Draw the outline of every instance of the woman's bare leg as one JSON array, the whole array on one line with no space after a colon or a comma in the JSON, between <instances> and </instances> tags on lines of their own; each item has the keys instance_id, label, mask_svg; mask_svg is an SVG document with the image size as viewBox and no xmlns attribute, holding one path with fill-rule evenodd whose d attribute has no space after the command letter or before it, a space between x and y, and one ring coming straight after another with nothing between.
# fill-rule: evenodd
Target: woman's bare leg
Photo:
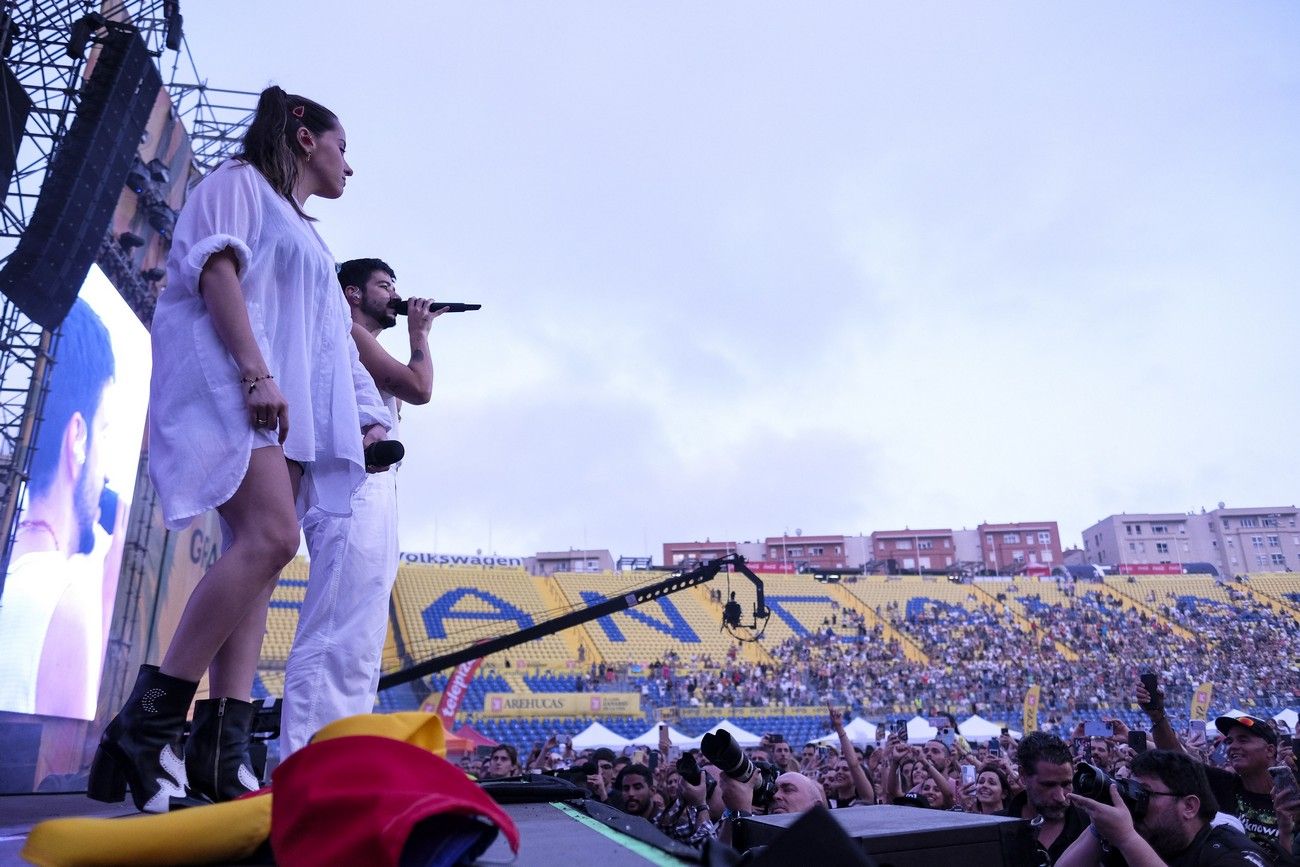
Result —
<instances>
[{"instance_id":1,"label":"woman's bare leg","mask_svg":"<svg viewBox=\"0 0 1300 867\"><path fill-rule=\"evenodd\" d=\"M228 641L235 640L226 659L212 671L226 689L242 675L244 684L233 694L220 692L212 682L211 695L247 696L257 662L262 633L258 630L251 666L244 664L251 641L246 632L255 628L264 629L267 605L279 573L298 551L299 531L294 501L301 470L295 467L292 473L280 447L266 447L252 450L248 470L238 490L218 511L232 532L232 543L198 583L190 597L160 669L166 675L197 682L214 662Z\"/></svg>"},{"instance_id":2,"label":"woman's bare leg","mask_svg":"<svg viewBox=\"0 0 1300 867\"><path fill-rule=\"evenodd\" d=\"M209 671L209 695L213 697L228 697L246 701L250 699L252 686L265 634L269 602L280 576L278 570L274 579L266 587L260 598L254 601L246 617L239 623L213 659ZM287 461L293 496L296 501L303 470L297 462ZM297 539L295 535L295 554ZM295 513L295 531L297 526Z\"/></svg>"}]
</instances>

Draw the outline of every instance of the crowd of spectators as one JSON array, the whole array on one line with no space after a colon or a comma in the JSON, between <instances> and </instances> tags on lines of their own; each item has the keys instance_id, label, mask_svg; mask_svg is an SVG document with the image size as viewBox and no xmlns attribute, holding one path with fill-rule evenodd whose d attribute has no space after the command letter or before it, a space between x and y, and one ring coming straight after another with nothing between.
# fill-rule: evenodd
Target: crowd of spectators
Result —
<instances>
[{"instance_id":1,"label":"crowd of spectators","mask_svg":"<svg viewBox=\"0 0 1300 867\"><path fill-rule=\"evenodd\" d=\"M1043 863L1116 863L1104 859L1111 842L1129 852L1151 850L1166 863L1184 863L1172 857L1210 833L1210 818L1228 829L1214 832L1215 844L1260 860L1224 860L1223 864L1291 865L1300 795L1276 788L1266 768L1274 765L1296 767L1290 734L1274 722L1247 717L1217 719L1219 737L1177 737L1164 708L1162 693L1156 701L1139 688L1132 693L1148 711L1154 743L1144 744L1119 720L1108 721L1108 735L1086 735L1083 724L1061 735L1037 731L1017 741L1008 730L988 741L969 742L957 732L954 719L939 727L936 738L923 744L908 743L904 733L878 728L874 743L852 744L839 709L828 707L828 727L838 735L838 745L792 744L779 732L769 732L746 754L758 768L748 780L726 774L699 750L681 752L670 746L665 727L657 749L634 748L576 751L565 738L554 737L522 756L512 745L497 745L489 755L464 759L467 772L488 779L531 773L561 774L586 787L590 796L651 822L679 841L702 847L710 838L730 842L735 821L760 813L804 812L818 805L831 809L888 804L1009 816L1031 820ZM1114 810L1128 809L1116 791L1087 801L1071 790L1077 771L1085 762L1117 781L1136 780L1153 801L1165 796L1189 799L1177 829L1156 824L1174 822L1174 813L1152 806L1150 822L1135 812L1126 824ZM1094 841L1078 842L1094 819L1115 839L1098 838L1102 854L1094 858ZM1166 777L1185 792L1159 787ZM767 779L767 797L755 794Z\"/></svg>"},{"instance_id":2,"label":"crowd of spectators","mask_svg":"<svg viewBox=\"0 0 1300 867\"><path fill-rule=\"evenodd\" d=\"M910 660L898 638L890 638L880 625L868 626L862 613L840 608L812 634L796 636L768 650L774 663L670 655L636 672L609 668L600 682L605 688L641 690L645 706L706 708L753 707L777 709L835 702L871 720L933 710L1003 719L1017 716L1029 685L1041 686L1039 706L1050 726L1086 711L1106 711L1128 703L1114 696L1114 683L1129 682L1145 667L1161 668L1171 704L1186 705L1199 683L1213 682L1216 699L1235 707L1279 710L1295 704L1300 696L1300 671L1287 643L1297 624L1289 615L1255 604L1231 605L1201 598L1150 599L1160 618L1139 610L1113 594L1091 589L1074 595L1071 604L1047 603L1032 595L1020 596L1022 615L1007 604L977 601L973 594L965 606L930 601L907 609L894 602L875 611L876 619L921 649L930 662ZM1231 651L1217 658L1219 648Z\"/></svg>"},{"instance_id":3,"label":"crowd of spectators","mask_svg":"<svg viewBox=\"0 0 1300 867\"><path fill-rule=\"evenodd\" d=\"M640 689L646 708L768 708L775 717L785 708L825 705L837 745L790 743L781 732L768 732L748 756L760 768L747 783L727 775L696 750L687 759L702 772L689 780L665 736L657 749L577 751L558 736L521 755L508 745L465 765L469 772L493 777L530 772L575 774L595 798L647 819L674 838L698 847L713 839L730 842L736 821L754 813L894 804L1032 819L1043 862L1078 866L1130 863L1292 865L1300 814L1300 789L1287 791L1275 771L1285 766L1295 771L1293 731L1269 716L1300 698L1300 670L1291 651L1297 626L1291 616L1226 584L1230 602L1190 596L1148 594L1145 610L1104 587L1069 585L1063 602L1019 593L1013 586L1001 597L970 595L962 605L928 599L884 605L870 613L837 608L814 630L767 649L770 661L671 655L642 666L595 665L582 679L582 689ZM955 715L1018 720L1027 688L1040 686L1039 731L1018 742L1008 729L989 741L969 742L958 733ZM1082 762L1139 787L1149 801L1145 812L1127 807L1116 788L1084 799L1071 789ZM1213 683L1215 707L1237 706L1259 715L1215 720L1218 735L1208 738L1185 717L1196 687ZM896 724L917 713L946 718L935 740L915 745ZM881 721L873 742L852 744L843 727L849 714ZM1154 696L1136 684L1143 670L1157 670L1162 689ZM1105 718L1102 735L1080 721ZM767 779L768 796L756 799L754 786ZM1212 848L1219 860L1199 860Z\"/></svg>"}]
</instances>

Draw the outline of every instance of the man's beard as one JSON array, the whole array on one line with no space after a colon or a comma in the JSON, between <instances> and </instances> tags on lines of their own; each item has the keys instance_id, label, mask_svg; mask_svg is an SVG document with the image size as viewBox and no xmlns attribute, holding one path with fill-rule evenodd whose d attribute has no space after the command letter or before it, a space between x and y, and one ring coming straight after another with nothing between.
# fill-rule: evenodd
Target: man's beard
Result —
<instances>
[{"instance_id":1,"label":"man's beard","mask_svg":"<svg viewBox=\"0 0 1300 867\"><path fill-rule=\"evenodd\" d=\"M93 550L95 541L93 528L98 516L100 493L103 487L94 485L95 480L83 464L75 486L73 503L75 523L77 534L73 553L88 554Z\"/></svg>"},{"instance_id":2,"label":"man's beard","mask_svg":"<svg viewBox=\"0 0 1300 867\"><path fill-rule=\"evenodd\" d=\"M1168 856L1176 854L1186 848L1190 841L1185 838L1180 828L1160 827L1148 827L1144 826L1139 833L1160 856Z\"/></svg>"},{"instance_id":3,"label":"man's beard","mask_svg":"<svg viewBox=\"0 0 1300 867\"><path fill-rule=\"evenodd\" d=\"M388 306L380 306L373 304L368 300L364 300L361 308L363 313L369 316L375 321L380 324L382 328L387 329L395 326L397 322L397 317L395 312Z\"/></svg>"}]
</instances>

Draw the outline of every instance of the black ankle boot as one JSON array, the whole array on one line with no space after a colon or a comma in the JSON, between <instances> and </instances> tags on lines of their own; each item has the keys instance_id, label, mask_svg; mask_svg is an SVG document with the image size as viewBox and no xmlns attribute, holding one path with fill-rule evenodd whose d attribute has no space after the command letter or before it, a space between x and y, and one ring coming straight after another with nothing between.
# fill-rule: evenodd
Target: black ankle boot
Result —
<instances>
[{"instance_id":1,"label":"black ankle boot","mask_svg":"<svg viewBox=\"0 0 1300 867\"><path fill-rule=\"evenodd\" d=\"M231 698L220 698L196 702L192 731L185 748L185 763L192 792L217 802L228 801L262 787L253 771L248 751L251 729L256 711L255 704Z\"/></svg>"},{"instance_id":2,"label":"black ankle boot","mask_svg":"<svg viewBox=\"0 0 1300 867\"><path fill-rule=\"evenodd\" d=\"M105 729L90 769L87 794L93 799L113 803L123 801L128 783L135 807L142 812L157 813L206 803L188 796L186 771L179 744L188 708L198 684L162 674L157 666L145 665L140 668L134 688L124 707Z\"/></svg>"}]
</instances>

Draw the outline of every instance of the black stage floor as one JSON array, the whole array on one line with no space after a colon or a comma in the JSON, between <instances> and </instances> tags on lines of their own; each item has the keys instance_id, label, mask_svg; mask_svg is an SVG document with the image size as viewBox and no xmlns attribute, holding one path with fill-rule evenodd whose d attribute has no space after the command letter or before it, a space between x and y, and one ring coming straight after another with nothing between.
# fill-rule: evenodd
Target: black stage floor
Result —
<instances>
[{"instance_id":1,"label":"black stage floor","mask_svg":"<svg viewBox=\"0 0 1300 867\"><path fill-rule=\"evenodd\" d=\"M567 867L609 867L613 865L673 865L683 863L628 837L568 811L561 804L506 805L505 809L519 828L521 847L515 865L563 865ZM32 826L46 819L73 816L104 818L137 815L129 804L107 805L90 800L83 794L33 794L29 795L0 795L0 867L28 864L19 854ZM480 861L481 866L512 863L512 853L501 835Z\"/></svg>"}]
</instances>

